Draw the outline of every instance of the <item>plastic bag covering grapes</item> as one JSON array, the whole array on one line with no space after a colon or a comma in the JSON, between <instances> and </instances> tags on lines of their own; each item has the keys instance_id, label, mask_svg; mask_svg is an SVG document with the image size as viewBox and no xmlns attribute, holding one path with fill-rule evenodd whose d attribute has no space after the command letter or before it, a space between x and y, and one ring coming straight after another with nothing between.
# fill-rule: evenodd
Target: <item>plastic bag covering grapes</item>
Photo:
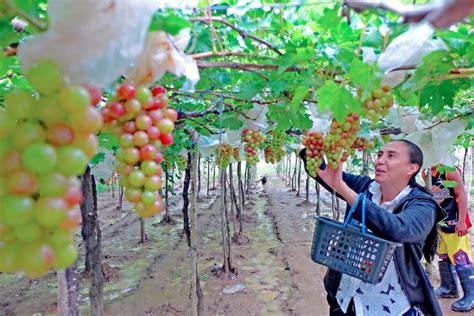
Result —
<instances>
[{"instance_id":1,"label":"plastic bag covering grapes","mask_svg":"<svg viewBox=\"0 0 474 316\"><path fill-rule=\"evenodd\" d=\"M395 38L386 49L378 58L378 63L380 68L386 72L382 83L393 87L404 81L406 70L392 71L394 69L405 66L415 66L421 63L424 56L433 51L438 50L448 50L446 45L441 39L432 39L434 30L430 23L426 22L414 25L411 25L408 31ZM365 58L369 58L368 54Z\"/></svg>"},{"instance_id":2,"label":"plastic bag covering grapes","mask_svg":"<svg viewBox=\"0 0 474 316\"><path fill-rule=\"evenodd\" d=\"M213 136L207 136L199 135L199 138L197 144L202 157L206 158L211 156L215 154L215 150L218 146L220 142L219 141L219 135ZM239 156L241 161L245 160L244 144L240 140L240 131L227 131L222 134L221 144L229 144L232 148L239 147ZM231 157L231 163L236 162L232 155ZM236 136L238 132L238 139ZM233 135L229 136L229 133Z\"/></svg>"},{"instance_id":3,"label":"plastic bag covering grapes","mask_svg":"<svg viewBox=\"0 0 474 316\"><path fill-rule=\"evenodd\" d=\"M226 133L222 133L221 136L221 140L219 140L219 135L209 136L199 135L198 141L197 142L198 148L200 152L202 157L209 157L214 154L214 150L219 144L220 143L225 144L229 144L228 137Z\"/></svg>"},{"instance_id":4,"label":"plastic bag covering grapes","mask_svg":"<svg viewBox=\"0 0 474 316\"><path fill-rule=\"evenodd\" d=\"M245 113L246 116L240 115L239 119L244 123L244 128L248 129L255 130L265 131L268 127L267 119L266 114L268 111L268 107L264 105L254 104L252 108Z\"/></svg>"},{"instance_id":5,"label":"plastic bag covering grapes","mask_svg":"<svg viewBox=\"0 0 474 316\"><path fill-rule=\"evenodd\" d=\"M420 115L418 108L414 107L392 107L389 112L385 120L391 126L395 128L400 128L401 132L405 134L410 134L415 132L417 128L418 119Z\"/></svg>"},{"instance_id":6,"label":"plastic bag covering grapes","mask_svg":"<svg viewBox=\"0 0 474 316\"><path fill-rule=\"evenodd\" d=\"M465 129L467 125L467 122L458 119L453 121L439 124L430 129L423 129L409 135L405 138L413 142L419 146L423 152L424 158L424 168L432 166L436 164L441 163L448 165L454 165L456 161L455 156L449 152L450 149L456 139Z\"/></svg>"},{"instance_id":7,"label":"plastic bag covering grapes","mask_svg":"<svg viewBox=\"0 0 474 316\"><path fill-rule=\"evenodd\" d=\"M194 86L199 80L199 73L196 61L192 58L183 53L191 37L189 29L183 29L175 36L173 36L161 31L148 34L145 48L136 63L136 67L132 68L126 76L133 82L138 85L148 86L152 84L162 77L167 71L179 76L186 76L189 81L186 85L185 90L194 90Z\"/></svg>"},{"instance_id":8,"label":"plastic bag covering grapes","mask_svg":"<svg viewBox=\"0 0 474 316\"><path fill-rule=\"evenodd\" d=\"M134 63L144 48L145 39L151 19L159 4L158 0L137 1L133 0L49 0L48 4L49 26L48 30L29 39L20 45L18 54L25 71L37 61L43 59L55 61L65 74L71 84L86 84L104 88L112 83Z\"/></svg>"},{"instance_id":9,"label":"plastic bag covering grapes","mask_svg":"<svg viewBox=\"0 0 474 316\"><path fill-rule=\"evenodd\" d=\"M97 178L107 181L112 177L112 172L114 165L115 159L113 153L109 150L101 147L98 151L99 154L104 154L104 160L99 163L92 168L91 173L93 175Z\"/></svg>"},{"instance_id":10,"label":"plastic bag covering grapes","mask_svg":"<svg viewBox=\"0 0 474 316\"><path fill-rule=\"evenodd\" d=\"M312 132L317 132L325 134L330 131L330 126L332 118L332 115L330 111L320 112L318 111L318 107L315 103L310 103L308 107L308 111L313 124L312 128L309 130Z\"/></svg>"}]
</instances>

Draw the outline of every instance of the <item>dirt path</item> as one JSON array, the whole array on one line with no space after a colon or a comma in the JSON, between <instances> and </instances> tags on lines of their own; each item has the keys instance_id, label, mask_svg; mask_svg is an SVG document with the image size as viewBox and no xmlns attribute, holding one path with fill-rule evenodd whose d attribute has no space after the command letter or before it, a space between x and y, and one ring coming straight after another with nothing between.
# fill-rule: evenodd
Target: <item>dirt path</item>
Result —
<instances>
[{"instance_id":1,"label":"dirt path","mask_svg":"<svg viewBox=\"0 0 474 316\"><path fill-rule=\"evenodd\" d=\"M212 207L201 207L198 215L199 247L199 273L204 294L205 310L207 315L302 315L327 314L327 306L321 280L325 270L308 259L313 226L313 221L309 215L315 207L297 208L293 205L303 200L295 198L295 192L289 192L275 176L268 188L252 193L245 215L245 229L249 242L244 245L233 245L232 250L233 263L239 273L227 277L217 276L215 269L222 263L220 223L219 219L220 205L218 201L211 203ZM141 279L135 290L107 304L107 315L175 315L187 313L189 307L188 302L190 269L187 246L181 241L172 250L168 249L147 271L147 277ZM237 285L243 285L245 290L229 295L223 294L223 289L229 289Z\"/></svg>"}]
</instances>

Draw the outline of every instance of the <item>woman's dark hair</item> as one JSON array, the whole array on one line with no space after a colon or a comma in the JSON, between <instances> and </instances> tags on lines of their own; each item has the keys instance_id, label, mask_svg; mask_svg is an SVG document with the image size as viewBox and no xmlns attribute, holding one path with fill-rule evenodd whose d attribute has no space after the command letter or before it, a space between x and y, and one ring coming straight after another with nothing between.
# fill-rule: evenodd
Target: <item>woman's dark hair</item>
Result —
<instances>
[{"instance_id":1,"label":"woman's dark hair","mask_svg":"<svg viewBox=\"0 0 474 316\"><path fill-rule=\"evenodd\" d=\"M409 155L410 161L413 164L417 164L419 165L419 169L412 175L408 183L411 186L419 186L416 181L416 177L418 173L422 167L423 163L423 154L421 150L417 145L410 141L405 139L399 139L397 140L393 140L390 142L402 142L407 146Z\"/></svg>"}]
</instances>

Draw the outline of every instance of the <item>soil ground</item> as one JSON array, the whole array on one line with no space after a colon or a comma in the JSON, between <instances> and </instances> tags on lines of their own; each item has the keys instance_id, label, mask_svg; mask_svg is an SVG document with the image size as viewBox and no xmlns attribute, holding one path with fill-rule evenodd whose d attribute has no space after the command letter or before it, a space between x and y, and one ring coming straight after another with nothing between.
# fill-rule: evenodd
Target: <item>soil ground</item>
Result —
<instances>
[{"instance_id":1,"label":"soil ground","mask_svg":"<svg viewBox=\"0 0 474 316\"><path fill-rule=\"evenodd\" d=\"M309 256L314 225L315 204L304 204L304 181L302 181L300 198L276 175L271 175L265 187L259 185L253 190L244 213L246 243L232 246L232 260L237 273L226 277L215 272L222 264L222 252L220 218L221 206L215 190L207 197L203 186L198 205L198 259L199 275L204 295L204 315L328 315L328 310L322 280L326 270L323 266L313 263ZM182 233L181 195L174 196L171 200L170 214L178 223L171 225L160 225L161 215L145 221L148 240L144 245L140 243L140 220L131 210L131 204L124 203L124 211L117 210L117 198L106 192L99 195L99 213L102 236L104 271L108 280L104 290L105 315L189 315L189 299L191 272L189 248ZM55 272L51 272L40 280L29 280L22 274L0 274L0 315L43 315L56 313L57 283ZM80 302L82 315L90 314L88 303L88 280L82 273L80 279L81 289ZM323 188L321 202L322 213L329 216L331 206L331 197ZM79 243L79 248L82 252L78 260L78 270L83 272L84 264L83 244ZM457 315L450 311L450 300L443 300L442 304L445 315ZM232 294L223 294L240 285L244 286L242 290ZM313 203L316 199L313 183L310 198ZM433 273L433 284L437 286L437 275Z\"/></svg>"}]
</instances>

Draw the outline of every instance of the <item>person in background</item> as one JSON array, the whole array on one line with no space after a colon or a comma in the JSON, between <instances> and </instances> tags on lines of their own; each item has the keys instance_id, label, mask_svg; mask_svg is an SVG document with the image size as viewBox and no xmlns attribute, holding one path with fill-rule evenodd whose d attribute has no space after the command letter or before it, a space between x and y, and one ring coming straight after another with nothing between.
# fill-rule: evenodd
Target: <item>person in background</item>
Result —
<instances>
[{"instance_id":1,"label":"person in background","mask_svg":"<svg viewBox=\"0 0 474 316\"><path fill-rule=\"evenodd\" d=\"M375 179L365 176L359 176L342 172L342 163L335 169L322 165L317 174L316 180L331 192L335 190L347 203L346 215L349 208L354 202L359 193L364 193L367 197L365 225L378 237L395 242L401 243L402 247L397 248L381 282L377 284L369 284L345 274L341 274L329 268L324 280L331 315L411 315L442 315L437 298L420 261L423 255L430 261L435 254L437 232L436 223L444 217L442 210L430 193L416 182L415 178L423 163L423 154L419 147L407 140L397 140L387 143L378 153L375 162ZM360 202L353 212L354 219L361 221L361 207ZM299 153L306 166L306 148Z\"/></svg>"},{"instance_id":2,"label":"person in background","mask_svg":"<svg viewBox=\"0 0 474 316\"><path fill-rule=\"evenodd\" d=\"M459 278L464 293L464 297L452 304L452 310L460 312L466 312L474 309L474 267L469 242L468 231L471 226L468 211L468 201L460 171L456 167L454 171L445 172L442 168L431 167L432 189L434 198L447 213L448 217L439 224L439 230L440 242L437 251L439 257L438 261L441 281L440 287L435 291L438 298L457 298L459 294L456 279L456 273ZM442 185L446 180L457 182L457 186L452 187Z\"/></svg>"}]
</instances>

